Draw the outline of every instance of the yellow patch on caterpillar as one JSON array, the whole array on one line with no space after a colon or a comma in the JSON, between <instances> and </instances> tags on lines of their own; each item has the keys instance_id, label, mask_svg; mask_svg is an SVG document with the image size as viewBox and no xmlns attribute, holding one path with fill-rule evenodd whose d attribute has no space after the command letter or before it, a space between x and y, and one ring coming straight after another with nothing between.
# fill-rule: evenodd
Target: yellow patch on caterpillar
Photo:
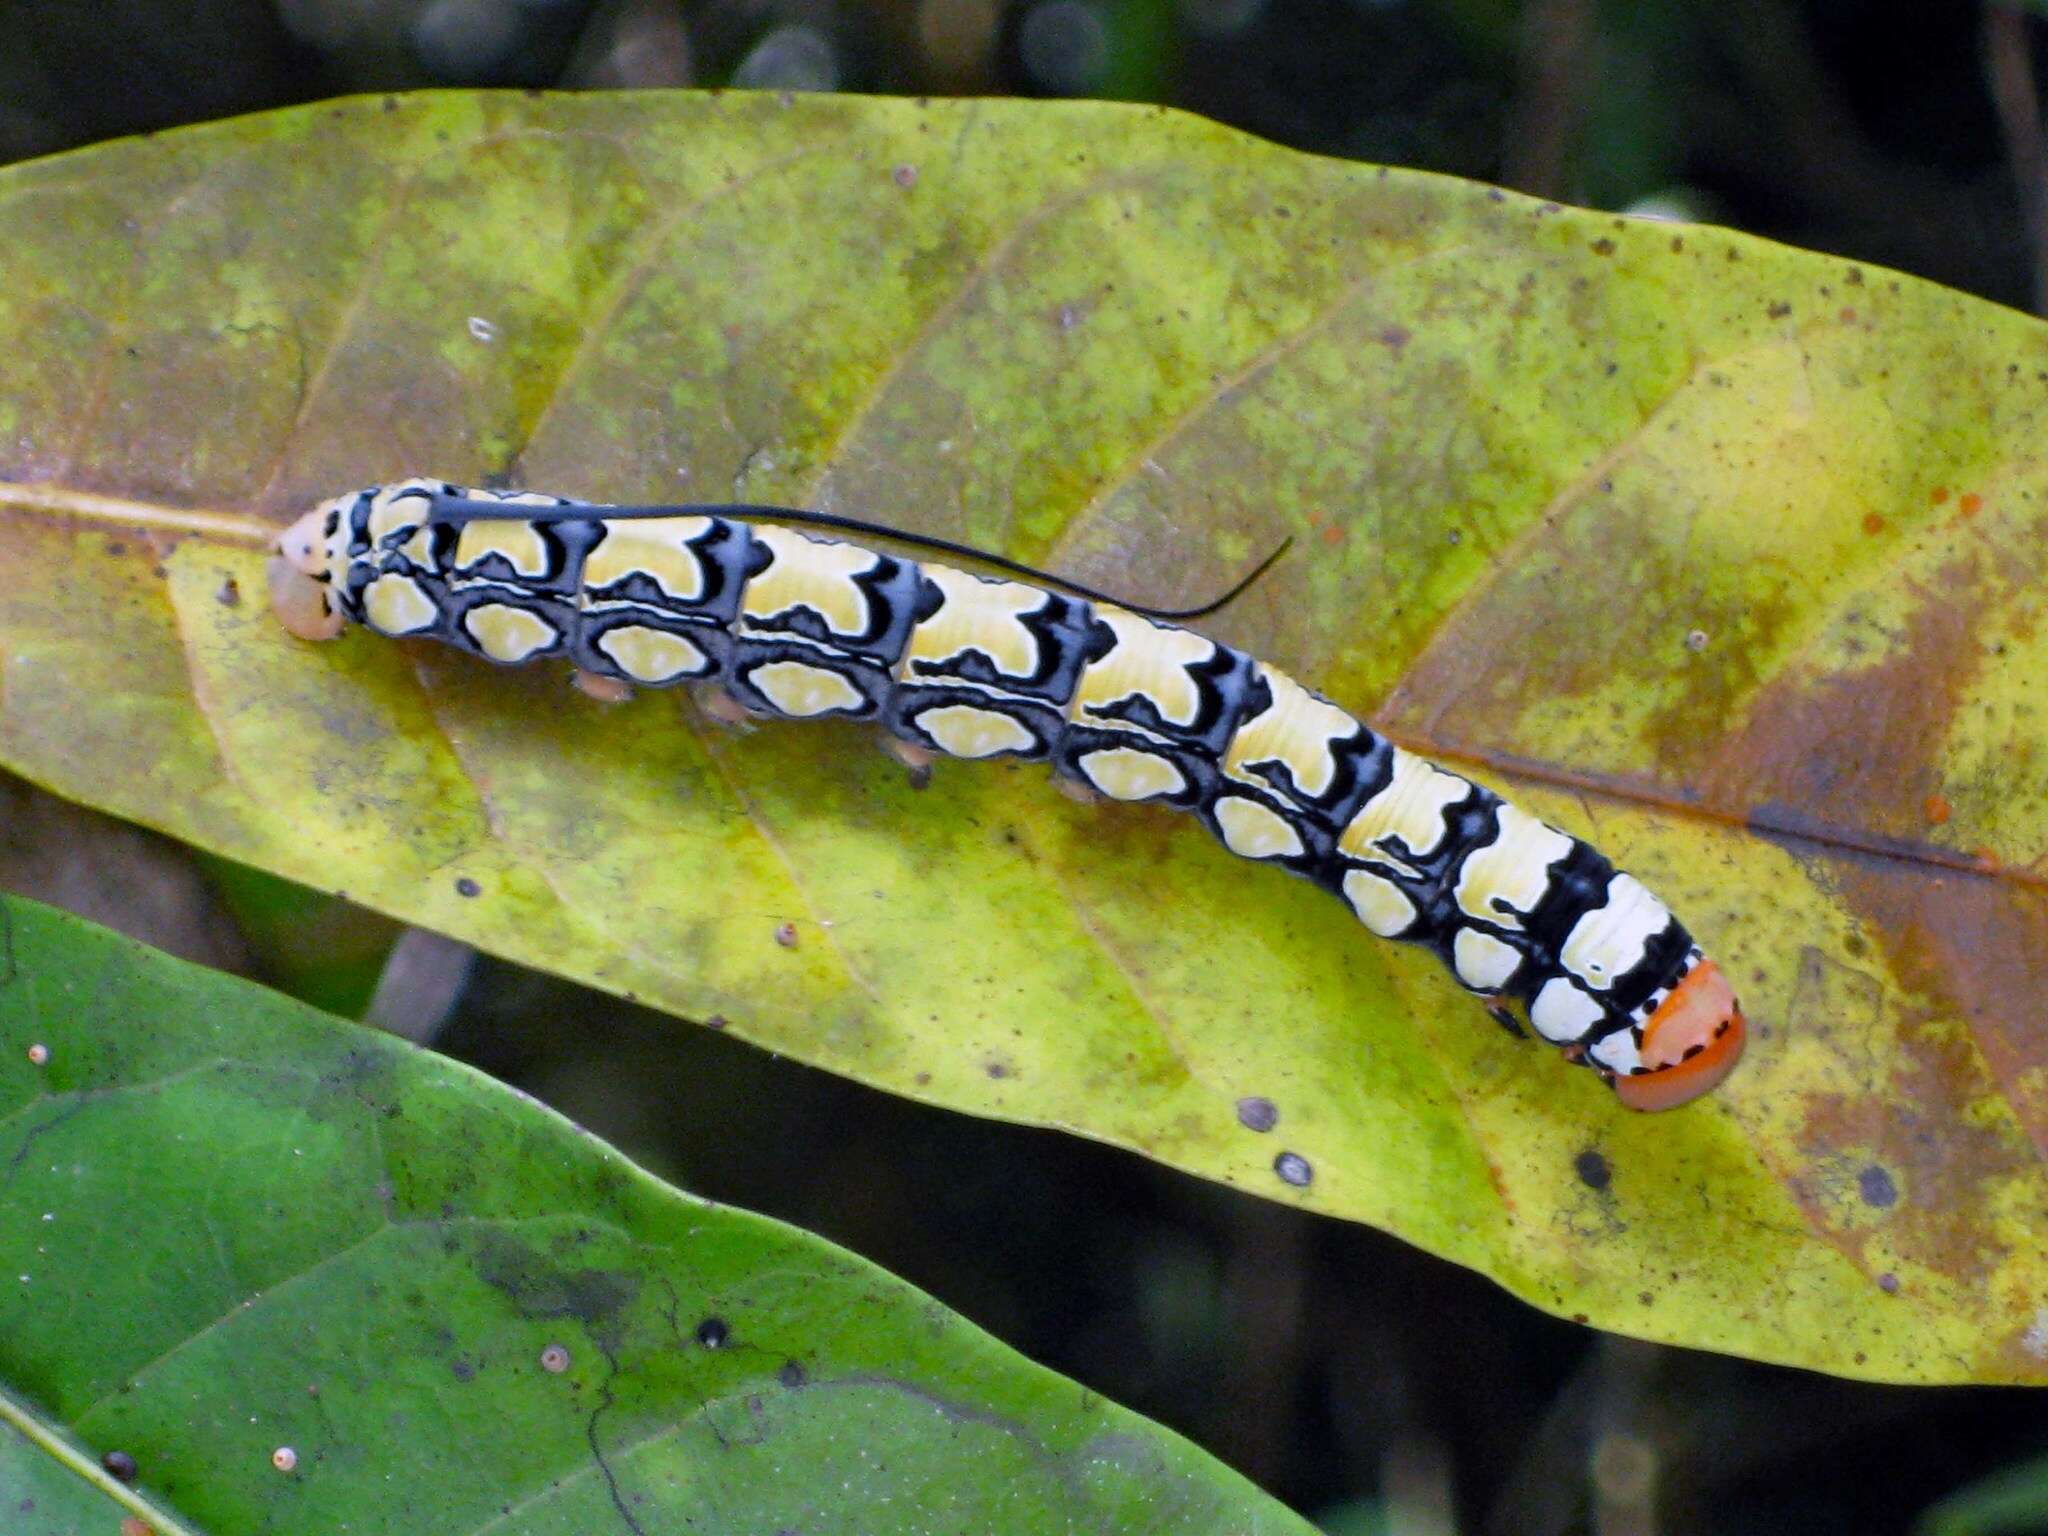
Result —
<instances>
[{"instance_id":1,"label":"yellow patch on caterpillar","mask_svg":"<svg viewBox=\"0 0 2048 1536\"><path fill-rule=\"evenodd\" d=\"M835 671L796 661L773 661L757 667L747 673L746 680L782 713L794 717L808 717L860 709L866 698L851 682Z\"/></svg>"},{"instance_id":2,"label":"yellow patch on caterpillar","mask_svg":"<svg viewBox=\"0 0 2048 1536\"><path fill-rule=\"evenodd\" d=\"M1338 845L1342 852L1362 860L1378 858L1402 868L1399 857L1387 845L1396 838L1416 857L1427 855L1440 844L1447 831L1443 811L1466 797L1472 789L1468 781L1398 748L1394 750L1390 782L1358 810L1341 834Z\"/></svg>"},{"instance_id":3,"label":"yellow patch on caterpillar","mask_svg":"<svg viewBox=\"0 0 2048 1536\"><path fill-rule=\"evenodd\" d=\"M1001 675L1026 679L1038 673L1044 643L1021 620L1045 608L1049 600L1046 592L1014 582L992 581L939 565L921 565L921 573L939 588L943 599L937 611L914 627L897 676L913 679L930 674L914 664L952 662L970 650L982 652Z\"/></svg>"},{"instance_id":4,"label":"yellow patch on caterpillar","mask_svg":"<svg viewBox=\"0 0 2048 1536\"><path fill-rule=\"evenodd\" d=\"M1408 896L1391 881L1370 871L1354 869L1346 873L1342 885L1344 894L1362 923L1372 932L1380 937L1391 938L1406 932L1418 917L1418 910Z\"/></svg>"},{"instance_id":5,"label":"yellow patch on caterpillar","mask_svg":"<svg viewBox=\"0 0 2048 1536\"><path fill-rule=\"evenodd\" d=\"M703 675L711 669L711 661L704 651L688 638L647 626L625 624L600 633L594 645L633 680L650 684L667 683L683 677Z\"/></svg>"},{"instance_id":6,"label":"yellow patch on caterpillar","mask_svg":"<svg viewBox=\"0 0 2048 1536\"><path fill-rule=\"evenodd\" d=\"M1337 771L1337 759L1331 748L1333 742L1351 737L1360 727L1351 715L1315 695L1279 670L1260 662L1257 675L1267 683L1273 699L1266 709L1244 721L1233 735L1222 764L1224 774L1241 782L1265 783L1250 767L1263 763L1282 763L1287 769L1302 794L1315 798L1328 792Z\"/></svg>"},{"instance_id":7,"label":"yellow patch on caterpillar","mask_svg":"<svg viewBox=\"0 0 2048 1536\"><path fill-rule=\"evenodd\" d=\"M1115 634L1115 643L1105 655L1085 667L1067 712L1070 719L1125 729L1125 721L1099 713L1104 707L1141 695L1153 705L1164 722L1191 727L1201 714L1202 695L1190 668L1215 656L1217 645L1201 635L1159 624L1118 609L1097 606L1094 614Z\"/></svg>"},{"instance_id":8,"label":"yellow patch on caterpillar","mask_svg":"<svg viewBox=\"0 0 2048 1536\"><path fill-rule=\"evenodd\" d=\"M559 639L559 633L553 625L527 610L507 604L485 603L469 610L463 615L462 626L488 658L506 664L521 662L544 650Z\"/></svg>"},{"instance_id":9,"label":"yellow patch on caterpillar","mask_svg":"<svg viewBox=\"0 0 2048 1536\"><path fill-rule=\"evenodd\" d=\"M386 635L401 636L432 629L438 621L439 612L432 599L416 580L408 576L387 573L376 578L365 591L362 600L366 619L371 627Z\"/></svg>"},{"instance_id":10,"label":"yellow patch on caterpillar","mask_svg":"<svg viewBox=\"0 0 2048 1536\"><path fill-rule=\"evenodd\" d=\"M1121 747L1095 750L1081 755L1077 765L1096 788L1116 800L1137 801L1178 792L1186 787L1185 777L1174 763L1159 754Z\"/></svg>"},{"instance_id":11,"label":"yellow patch on caterpillar","mask_svg":"<svg viewBox=\"0 0 2048 1536\"><path fill-rule=\"evenodd\" d=\"M949 755L967 759L984 758L1002 753L1030 751L1037 740L1025 726L1007 714L970 705L954 704L932 708L915 715L915 725Z\"/></svg>"},{"instance_id":12,"label":"yellow patch on caterpillar","mask_svg":"<svg viewBox=\"0 0 2048 1536\"><path fill-rule=\"evenodd\" d=\"M854 579L875 569L884 557L854 545L816 540L774 525L756 525L754 539L768 547L774 557L768 567L748 580L743 597L742 621L772 619L801 607L818 615L834 635L849 636L865 634L871 626L871 599Z\"/></svg>"},{"instance_id":13,"label":"yellow patch on caterpillar","mask_svg":"<svg viewBox=\"0 0 2048 1536\"><path fill-rule=\"evenodd\" d=\"M603 539L587 554L581 575L584 593L602 591L638 574L652 581L664 594L681 602L698 601L704 594L703 566L690 541L701 538L712 525L708 517L685 517L605 521Z\"/></svg>"},{"instance_id":14,"label":"yellow patch on caterpillar","mask_svg":"<svg viewBox=\"0 0 2048 1536\"><path fill-rule=\"evenodd\" d=\"M462 525L454 556L456 571L474 570L487 556L496 555L508 562L516 574L536 578L548 575L549 557L544 538L533 524L521 521L497 520L477 520Z\"/></svg>"},{"instance_id":15,"label":"yellow patch on caterpillar","mask_svg":"<svg viewBox=\"0 0 2048 1536\"><path fill-rule=\"evenodd\" d=\"M1296 828L1267 806L1241 796L1227 795L1216 800L1214 814L1225 844L1231 851L1247 858L1260 859L1295 857L1306 851Z\"/></svg>"}]
</instances>

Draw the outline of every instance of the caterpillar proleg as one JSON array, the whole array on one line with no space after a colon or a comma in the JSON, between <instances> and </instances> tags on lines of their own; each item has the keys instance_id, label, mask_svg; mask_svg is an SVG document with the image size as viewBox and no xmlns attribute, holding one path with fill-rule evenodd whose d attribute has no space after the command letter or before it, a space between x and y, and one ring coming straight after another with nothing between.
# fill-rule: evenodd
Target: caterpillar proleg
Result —
<instances>
[{"instance_id":1,"label":"caterpillar proleg","mask_svg":"<svg viewBox=\"0 0 2048 1536\"><path fill-rule=\"evenodd\" d=\"M1375 935L1425 945L1514 1028L1503 1003L1519 1004L1537 1034L1610 1081L1625 1106L1648 1111L1682 1104L1716 1087L1742 1055L1746 1026L1728 981L1661 901L1595 850L1459 775L1413 755L1274 667L1169 621L1169 616L1068 590L903 557L784 525L821 518L802 512L715 507L619 507L413 480L344 494L306 514L283 535L271 585L278 617L302 638L330 639L351 621L391 637L432 637L502 664L565 659L600 697L638 685L713 684L751 716L875 721L914 768L936 757L1045 759L1065 782L1111 799L1160 802L1194 813L1232 853L1304 876L1340 897Z\"/></svg>"}]
</instances>

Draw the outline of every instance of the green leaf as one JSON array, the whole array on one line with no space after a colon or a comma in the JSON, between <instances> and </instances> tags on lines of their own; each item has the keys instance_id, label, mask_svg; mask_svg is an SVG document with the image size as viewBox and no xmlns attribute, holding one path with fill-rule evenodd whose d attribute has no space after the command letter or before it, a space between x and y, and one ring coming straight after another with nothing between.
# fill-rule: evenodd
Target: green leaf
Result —
<instances>
[{"instance_id":1,"label":"green leaf","mask_svg":"<svg viewBox=\"0 0 2048 1536\"><path fill-rule=\"evenodd\" d=\"M814 1236L670 1189L548 1110L451 1062L19 899L0 899L8 959L0 1003L0 1490L38 1503L28 1530L113 1529L124 1507L158 1531L517 1532L818 1529L892 1531L1306 1531L1310 1529L1181 1439L1028 1362L910 1287ZM131 1489L100 1473L99 1457L120 1450L141 1472Z\"/></svg>"},{"instance_id":2,"label":"green leaf","mask_svg":"<svg viewBox=\"0 0 2048 1536\"><path fill-rule=\"evenodd\" d=\"M668 95L440 95L304 109L61 157L1 176L0 760L62 792L291 878L919 1099L1095 1136L1206 1177L1394 1231L1558 1312L1631 1333L1884 1379L2048 1381L2048 1041L2037 1020L2048 977L2048 757L2040 744L2048 328L1890 273L1724 233L1579 213L1448 180L1305 158L1178 115L1106 105ZM1755 1026L1748 1062L1710 1104L1632 1118L1587 1074L1504 1037L1426 955L1380 944L1323 894L1232 860L1186 818L1067 805L1035 770L949 764L921 795L854 730L790 725L735 739L666 694L607 711L543 667L510 672L357 633L322 648L288 640L263 609L257 543L318 496L414 471L600 496L809 502L981 543L1154 603L1211 593L1291 531L1298 550L1212 628L1602 847L1664 894L1737 979ZM1239 1119L1247 1097L1278 1107L1270 1132Z\"/></svg>"},{"instance_id":3,"label":"green leaf","mask_svg":"<svg viewBox=\"0 0 2048 1536\"><path fill-rule=\"evenodd\" d=\"M2048 1529L2048 1456L2015 1464L1956 1491L1924 1512L1917 1528L1921 1536L2037 1536Z\"/></svg>"}]
</instances>

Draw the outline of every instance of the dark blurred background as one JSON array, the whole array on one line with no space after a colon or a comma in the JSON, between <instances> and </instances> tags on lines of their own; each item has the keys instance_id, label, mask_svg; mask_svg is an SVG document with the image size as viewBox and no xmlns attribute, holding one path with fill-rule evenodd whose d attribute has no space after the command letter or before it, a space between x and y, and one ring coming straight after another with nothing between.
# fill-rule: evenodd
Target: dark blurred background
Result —
<instances>
[{"instance_id":1,"label":"dark blurred background","mask_svg":"<svg viewBox=\"0 0 2048 1536\"><path fill-rule=\"evenodd\" d=\"M0 779L0 885L59 902L167 947L429 1041L541 1096L678 1183L824 1233L905 1276L1035 1358L1191 1436L1336 1533L1445 1533L2048 1532L2048 1394L1879 1388L1605 1338L1535 1313L1482 1280L1383 1237L1240 1197L1088 1143L927 1110L820 1074L167 844ZM2015 306L2048 313L2048 165L2038 93L2048 9L1938 0L700 0L0 0L0 160L345 92L454 84L585 88L714 85L891 92L1109 96L1171 103L1309 150L1452 172L1592 206L1704 219L1912 272Z\"/></svg>"}]
</instances>

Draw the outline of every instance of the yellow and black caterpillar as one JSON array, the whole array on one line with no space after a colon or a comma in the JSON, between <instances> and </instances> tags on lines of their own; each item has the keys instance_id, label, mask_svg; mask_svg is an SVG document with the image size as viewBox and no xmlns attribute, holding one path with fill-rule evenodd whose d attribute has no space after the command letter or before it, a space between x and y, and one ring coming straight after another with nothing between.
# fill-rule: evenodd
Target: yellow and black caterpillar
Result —
<instances>
[{"instance_id":1,"label":"yellow and black caterpillar","mask_svg":"<svg viewBox=\"0 0 2048 1536\"><path fill-rule=\"evenodd\" d=\"M711 683L753 716L875 720L907 756L1046 758L1066 781L1121 801L1159 801L1196 813L1230 851L1307 877L1342 897L1376 935L1427 945L1480 997L1520 1002L1536 1032L1607 1078L1630 1108L1670 1108L1710 1090L1731 1071L1743 1049L1745 1024L1727 980L1656 897L1587 844L1546 825L1482 787L1405 751L1277 669L1146 611L874 550L778 525L771 508L615 507L417 480L345 494L306 515L283 536L274 597L283 622L305 638L330 638L352 621L386 635L435 638L504 664L563 657L597 688ZM833 521L790 510L788 521Z\"/></svg>"}]
</instances>

